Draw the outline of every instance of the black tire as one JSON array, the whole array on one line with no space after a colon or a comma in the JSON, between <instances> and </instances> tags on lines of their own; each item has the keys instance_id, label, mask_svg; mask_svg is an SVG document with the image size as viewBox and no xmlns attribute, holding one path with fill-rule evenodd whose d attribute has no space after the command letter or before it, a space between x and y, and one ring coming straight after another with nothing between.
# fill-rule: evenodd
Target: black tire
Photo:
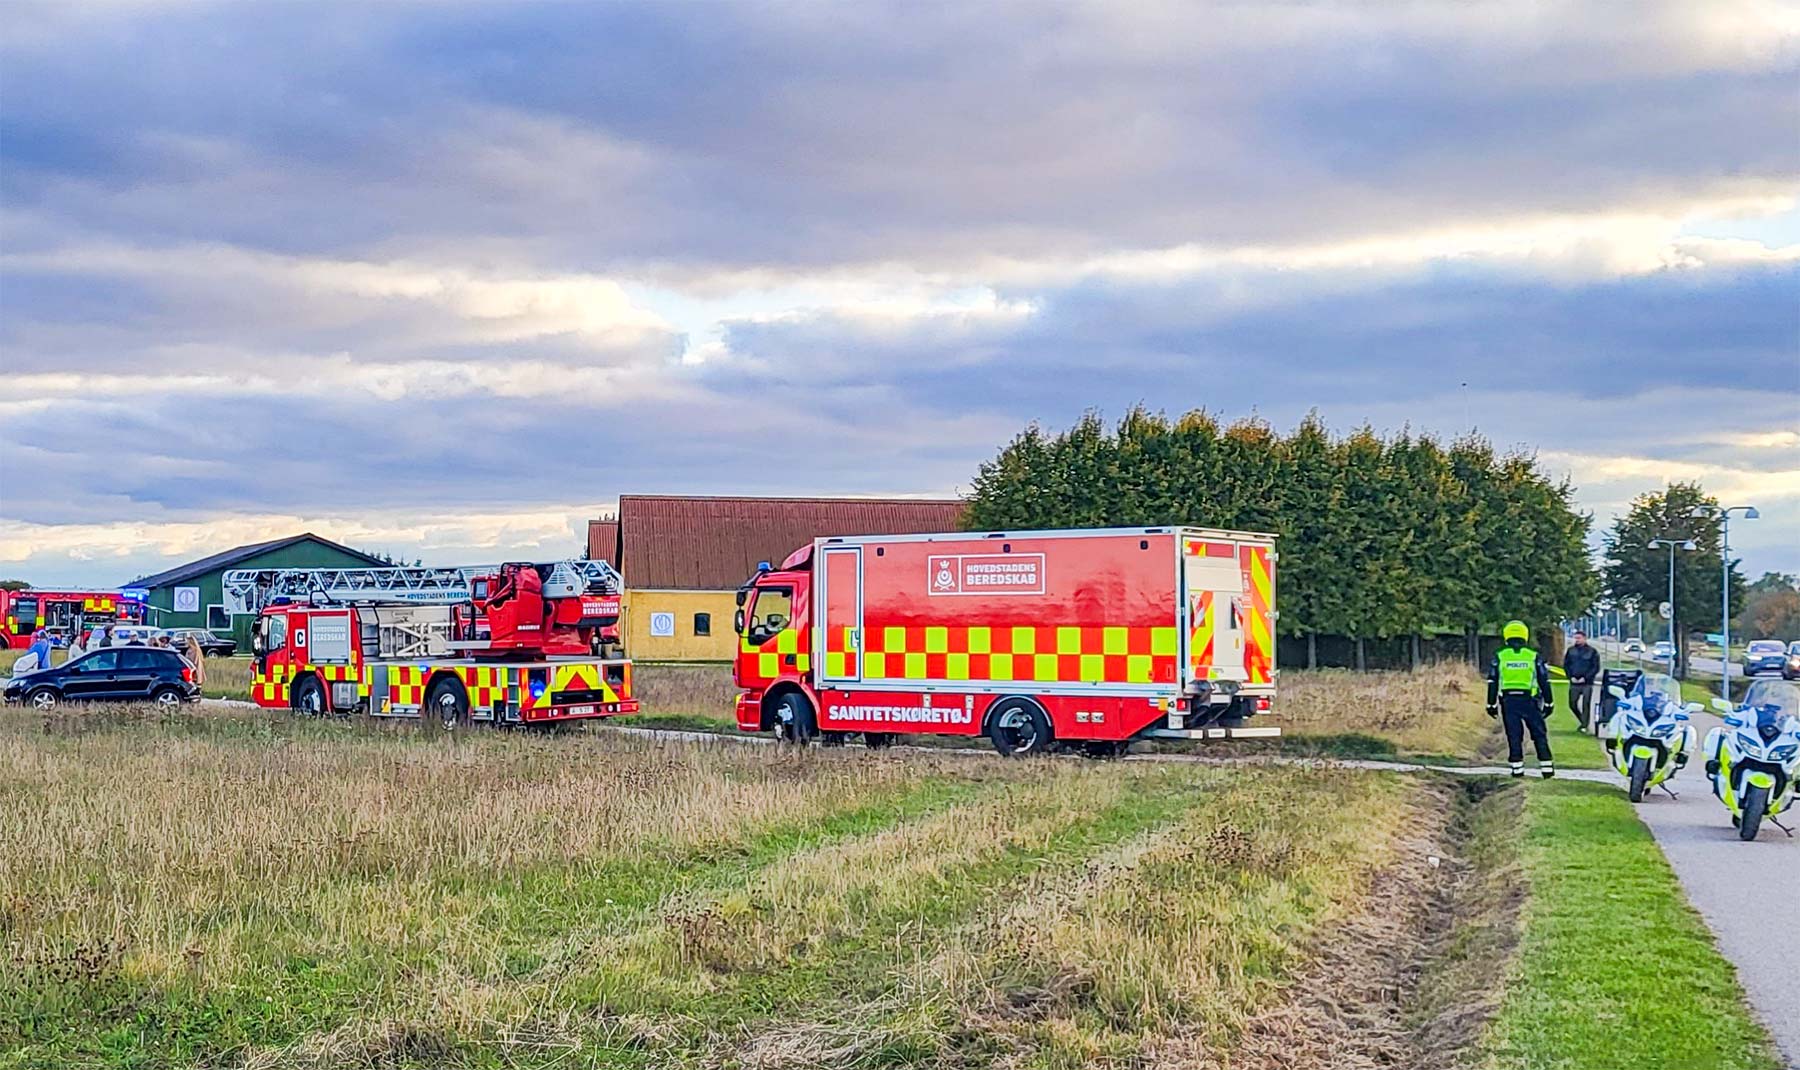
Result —
<instances>
[{"instance_id":1,"label":"black tire","mask_svg":"<svg viewBox=\"0 0 1800 1070\"><path fill-rule=\"evenodd\" d=\"M180 689L172 687L161 687L152 692L151 697L152 702L160 706L171 708L177 707L184 701L184 697Z\"/></svg>"},{"instance_id":2,"label":"black tire","mask_svg":"<svg viewBox=\"0 0 1800 1070\"><path fill-rule=\"evenodd\" d=\"M895 738L893 733L877 732L863 732L865 746L869 749L874 750L886 749L894 745Z\"/></svg>"},{"instance_id":3,"label":"black tire","mask_svg":"<svg viewBox=\"0 0 1800 1070\"><path fill-rule=\"evenodd\" d=\"M52 710L61 702L61 696L54 688L43 686L31 690L25 697L26 704L38 710Z\"/></svg>"},{"instance_id":4,"label":"black tire","mask_svg":"<svg viewBox=\"0 0 1800 1070\"><path fill-rule=\"evenodd\" d=\"M293 690L291 703L294 711L303 716L322 717L329 713L329 705L323 686L315 676L307 674Z\"/></svg>"},{"instance_id":5,"label":"black tire","mask_svg":"<svg viewBox=\"0 0 1800 1070\"><path fill-rule=\"evenodd\" d=\"M819 734L815 715L810 703L803 694L789 690L777 703L774 709L775 719L774 726L777 738L782 741L799 745L806 745Z\"/></svg>"},{"instance_id":6,"label":"black tire","mask_svg":"<svg viewBox=\"0 0 1800 1070\"><path fill-rule=\"evenodd\" d=\"M431 727L449 731L457 731L471 726L470 705L466 691L460 681L453 678L445 678L437 681L428 689L421 715Z\"/></svg>"},{"instance_id":7,"label":"black tire","mask_svg":"<svg viewBox=\"0 0 1800 1070\"><path fill-rule=\"evenodd\" d=\"M1641 801L1644 795L1650 771L1649 760L1641 757L1635 757L1631 760L1628 793L1630 801L1634 803Z\"/></svg>"},{"instance_id":8,"label":"black tire","mask_svg":"<svg viewBox=\"0 0 1800 1070\"><path fill-rule=\"evenodd\" d=\"M1738 825L1738 833L1741 840L1750 841L1756 838L1769 801L1768 789L1758 786L1748 787L1744 794L1741 818Z\"/></svg>"},{"instance_id":9,"label":"black tire","mask_svg":"<svg viewBox=\"0 0 1800 1070\"><path fill-rule=\"evenodd\" d=\"M997 752L1006 757L1025 757L1045 753L1054 742L1048 717L1037 703L1027 698L1002 699L988 715L988 735Z\"/></svg>"}]
</instances>

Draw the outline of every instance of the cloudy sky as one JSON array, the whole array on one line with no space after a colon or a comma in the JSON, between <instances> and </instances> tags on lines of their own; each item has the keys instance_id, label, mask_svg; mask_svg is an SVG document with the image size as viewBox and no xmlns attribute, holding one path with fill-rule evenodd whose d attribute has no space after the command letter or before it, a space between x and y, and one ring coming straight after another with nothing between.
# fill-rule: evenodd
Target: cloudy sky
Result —
<instances>
[{"instance_id":1,"label":"cloudy sky","mask_svg":"<svg viewBox=\"0 0 1800 1070\"><path fill-rule=\"evenodd\" d=\"M0 572L50 582L110 583L221 547L309 528L356 545L453 562L573 551L584 520L622 492L941 494L966 488L975 467L1029 420L1059 427L1089 407L1256 412L1285 427L1316 406L1329 423L1456 433L1470 425L1570 476L1602 524L1634 493L1687 477L1764 513L1733 530L1750 572L1800 564L1800 5L1716 0L1681 4L1117 4L106 4L0 8Z\"/></svg>"}]
</instances>

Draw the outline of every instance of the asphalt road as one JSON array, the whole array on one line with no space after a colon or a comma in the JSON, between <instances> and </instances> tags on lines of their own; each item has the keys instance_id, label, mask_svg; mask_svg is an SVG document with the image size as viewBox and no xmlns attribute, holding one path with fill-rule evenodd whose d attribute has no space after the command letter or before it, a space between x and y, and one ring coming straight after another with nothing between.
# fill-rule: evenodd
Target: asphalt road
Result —
<instances>
[{"instance_id":1,"label":"asphalt road","mask_svg":"<svg viewBox=\"0 0 1800 1070\"><path fill-rule=\"evenodd\" d=\"M1716 936L1721 952L1737 966L1741 983L1791 1066L1800 1067L1800 926L1795 925L1792 895L1800 885L1800 839L1792 839L1766 821L1756 841L1741 842L1724 806L1712 795L1703 770L1703 756L1697 755L1669 782L1679 799L1655 791L1637 809L1674 868L1688 896ZM1701 743L1719 720L1710 713L1695 714L1692 721Z\"/></svg>"}]
</instances>

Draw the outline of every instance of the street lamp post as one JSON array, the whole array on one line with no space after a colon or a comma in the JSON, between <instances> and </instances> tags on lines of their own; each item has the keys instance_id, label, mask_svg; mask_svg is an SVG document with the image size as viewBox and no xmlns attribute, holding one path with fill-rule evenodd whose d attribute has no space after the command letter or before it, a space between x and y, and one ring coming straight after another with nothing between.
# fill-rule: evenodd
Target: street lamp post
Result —
<instances>
[{"instance_id":1,"label":"street lamp post","mask_svg":"<svg viewBox=\"0 0 1800 1070\"><path fill-rule=\"evenodd\" d=\"M1685 662L1681 656L1682 648L1677 631L1679 620L1676 610L1675 577L1675 553L1678 548L1691 551L1697 549L1696 543L1691 539L1656 538L1649 541L1647 547L1653 549L1666 545L1669 550L1668 585L1669 620L1671 651L1671 672L1685 668Z\"/></svg>"},{"instance_id":2,"label":"street lamp post","mask_svg":"<svg viewBox=\"0 0 1800 1070\"><path fill-rule=\"evenodd\" d=\"M1759 511L1753 506L1735 506L1719 508L1716 513L1709 506L1696 506L1690 514L1697 518L1717 518L1721 526L1721 562L1722 631L1721 696L1727 703L1731 701L1729 679L1731 668L1729 579L1730 575L1729 540L1729 518L1732 511L1741 512L1747 521L1759 518Z\"/></svg>"}]
</instances>

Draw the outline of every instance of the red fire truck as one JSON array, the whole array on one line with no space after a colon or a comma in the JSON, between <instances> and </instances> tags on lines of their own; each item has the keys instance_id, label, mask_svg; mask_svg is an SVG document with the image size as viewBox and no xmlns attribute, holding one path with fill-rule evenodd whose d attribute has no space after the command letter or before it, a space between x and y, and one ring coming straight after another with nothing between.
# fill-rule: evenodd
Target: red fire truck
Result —
<instances>
[{"instance_id":1,"label":"red fire truck","mask_svg":"<svg viewBox=\"0 0 1800 1070\"><path fill-rule=\"evenodd\" d=\"M1118 755L1136 738L1214 739L1279 735L1279 728L1246 725L1251 716L1269 712L1275 692L1275 549L1272 535L1184 527L820 538L789 556L777 569L762 568L739 590L736 721L743 731L773 731L792 742L859 732L870 746L885 746L901 733L986 734L1002 754L1028 754L1071 745L1093 755Z\"/></svg>"},{"instance_id":2,"label":"red fire truck","mask_svg":"<svg viewBox=\"0 0 1800 1070\"><path fill-rule=\"evenodd\" d=\"M476 722L534 725L635 713L630 662L610 649L621 609L622 579L605 561L583 561L451 568L285 569L228 571L222 579L228 612L258 614L251 647L256 657L251 696L261 706L313 714L360 711L376 716L431 717L450 729Z\"/></svg>"},{"instance_id":3,"label":"red fire truck","mask_svg":"<svg viewBox=\"0 0 1800 1070\"><path fill-rule=\"evenodd\" d=\"M124 599L119 591L82 591L25 589L17 591L0 590L0 648L23 649L29 647L38 629L51 629L59 645L88 628L99 624L142 621L142 604Z\"/></svg>"}]
</instances>

